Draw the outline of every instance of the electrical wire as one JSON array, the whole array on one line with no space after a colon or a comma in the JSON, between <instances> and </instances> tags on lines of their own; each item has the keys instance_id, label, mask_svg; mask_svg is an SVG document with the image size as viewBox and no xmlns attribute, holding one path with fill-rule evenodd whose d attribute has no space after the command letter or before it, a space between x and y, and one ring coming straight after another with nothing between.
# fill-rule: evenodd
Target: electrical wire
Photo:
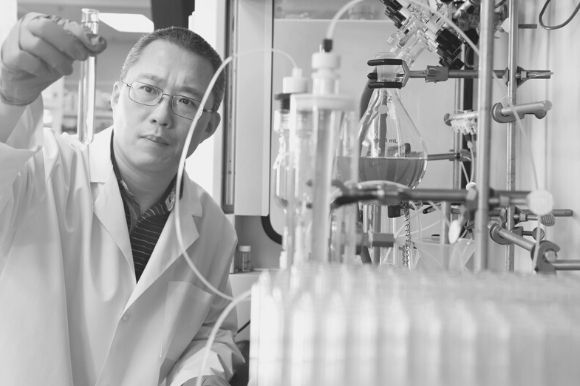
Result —
<instances>
[{"instance_id":1,"label":"electrical wire","mask_svg":"<svg viewBox=\"0 0 580 386\"><path fill-rule=\"evenodd\" d=\"M333 38L335 27L337 22L350 8L365 0L352 0L339 9L331 20L327 29L326 35L326 39L332 40Z\"/></svg>"},{"instance_id":2,"label":"electrical wire","mask_svg":"<svg viewBox=\"0 0 580 386\"><path fill-rule=\"evenodd\" d=\"M255 49L232 55L225 59L215 72L209 83L200 103L199 107L190 126L181 154L177 175L176 188L177 192L181 191L182 182L184 173L187 154L195 129L203 113L212 90L219 76L223 70L232 60L242 56L259 53L270 52L281 54L290 59L293 65L296 63L290 55L279 49ZM199 271L195 265L192 258L187 251L187 247L184 242L181 226L180 209L180 200L176 199L175 206L176 236L183 255L187 264L200 281L212 292L218 296L230 301L234 301L233 297L221 291L211 284Z\"/></svg>"},{"instance_id":3,"label":"electrical wire","mask_svg":"<svg viewBox=\"0 0 580 386\"><path fill-rule=\"evenodd\" d=\"M223 323L230 312L241 302L247 298L251 297L251 289L241 294L237 297L233 299L231 303L226 306L218 318L212 329L207 341L204 347L204 353L199 372L199 376L197 377L196 386L202 386L203 376L200 374L203 374L206 367L209 356L210 351L219 329Z\"/></svg>"},{"instance_id":4,"label":"electrical wire","mask_svg":"<svg viewBox=\"0 0 580 386\"><path fill-rule=\"evenodd\" d=\"M465 166L464 162L462 161L461 160L460 164L462 171L466 181L467 181L471 182L470 177ZM473 166L473 162L472 160L472 164Z\"/></svg>"},{"instance_id":5,"label":"electrical wire","mask_svg":"<svg viewBox=\"0 0 580 386\"><path fill-rule=\"evenodd\" d=\"M507 2L507 0L501 0L497 3L496 3L494 7L495 7L495 9L499 8Z\"/></svg>"},{"instance_id":6,"label":"electrical wire","mask_svg":"<svg viewBox=\"0 0 580 386\"><path fill-rule=\"evenodd\" d=\"M236 335L239 334L250 325L251 321L252 320L249 320L237 330Z\"/></svg>"},{"instance_id":7,"label":"electrical wire","mask_svg":"<svg viewBox=\"0 0 580 386\"><path fill-rule=\"evenodd\" d=\"M528 154L530 158L530 162L532 170L532 174L534 179L534 183L535 189L540 189L540 184L538 174L532 150L531 140L524 129L523 124L519 115L513 108L513 106L508 104L504 107L511 111L514 116L516 120L517 126L525 143L525 145L529 150Z\"/></svg>"},{"instance_id":8,"label":"electrical wire","mask_svg":"<svg viewBox=\"0 0 580 386\"><path fill-rule=\"evenodd\" d=\"M551 2L551 0L546 0L539 14L538 21L543 28L547 30L555 30L560 29L564 27L570 23L574 18L580 9L580 1L576 6L574 10L570 16L563 23L556 25L546 25L544 21L544 14L548 6Z\"/></svg>"}]
</instances>

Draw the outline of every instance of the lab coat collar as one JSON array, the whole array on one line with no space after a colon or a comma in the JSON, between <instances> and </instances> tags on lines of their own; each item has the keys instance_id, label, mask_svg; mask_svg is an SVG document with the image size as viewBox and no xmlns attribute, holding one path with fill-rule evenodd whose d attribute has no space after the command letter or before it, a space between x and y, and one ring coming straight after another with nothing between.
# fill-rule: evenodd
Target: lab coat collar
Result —
<instances>
[{"instance_id":1,"label":"lab coat collar","mask_svg":"<svg viewBox=\"0 0 580 386\"><path fill-rule=\"evenodd\" d=\"M103 183L110 179L111 174L114 176L112 165L110 161L110 146L109 148L112 132L113 132L112 127L109 127L94 136L94 140L89 146L89 157L90 177L91 183Z\"/></svg>"},{"instance_id":2,"label":"lab coat collar","mask_svg":"<svg viewBox=\"0 0 580 386\"><path fill-rule=\"evenodd\" d=\"M168 218L163 230L141 277L126 306L127 308L144 293L146 289L182 255L182 247L178 241L175 216L177 208L179 210L180 228L184 246L188 248L196 241L199 235L195 222L195 218L202 218L203 210L201 203L201 188L188 178L187 173L184 172L182 197ZM90 179L92 183L104 183L104 190L95 198L95 213L100 220L107 229L127 259L128 263L133 267L133 261L130 243L123 206L116 177L110 159L110 141L113 129L110 127L96 135L89 148L90 169L91 173Z\"/></svg>"},{"instance_id":3,"label":"lab coat collar","mask_svg":"<svg viewBox=\"0 0 580 386\"><path fill-rule=\"evenodd\" d=\"M199 233L195 221L195 217L201 217L203 213L202 207L200 202L199 189L193 182L186 178L184 178L185 187L183 196L179 203L170 214L148 262L126 306L125 310L132 304L169 268L180 258L185 258L182 253L183 249L178 240L176 219L177 208L179 212L179 217L181 234L183 242L183 247L191 253L190 246L199 238Z\"/></svg>"},{"instance_id":4,"label":"lab coat collar","mask_svg":"<svg viewBox=\"0 0 580 386\"><path fill-rule=\"evenodd\" d=\"M110 152L109 145L112 129L109 128L95 136L93 142L88 146L91 189L95 192L94 205L94 210L95 214L103 226L120 249L125 258L127 263L132 267L133 263L132 251L121 197L110 159Z\"/></svg>"}]
</instances>

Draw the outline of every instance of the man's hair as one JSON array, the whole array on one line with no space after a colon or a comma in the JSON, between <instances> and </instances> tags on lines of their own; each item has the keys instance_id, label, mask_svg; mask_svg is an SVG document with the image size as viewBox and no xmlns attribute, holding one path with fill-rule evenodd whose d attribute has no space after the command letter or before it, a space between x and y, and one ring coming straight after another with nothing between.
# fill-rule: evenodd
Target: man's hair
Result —
<instances>
[{"instance_id":1,"label":"man's hair","mask_svg":"<svg viewBox=\"0 0 580 386\"><path fill-rule=\"evenodd\" d=\"M157 40L161 40L170 42L190 52L198 55L208 60L211 65L214 72L218 69L222 62L220 56L210 44L199 35L192 31L181 27L169 27L167 28L159 29L140 38L129 51L121 69L120 79L124 80L126 75L129 70L140 58L144 49L151 43ZM212 92L214 99L213 106L206 106L214 110L218 108L223 98L225 86L225 79L222 71L216 81Z\"/></svg>"}]
</instances>

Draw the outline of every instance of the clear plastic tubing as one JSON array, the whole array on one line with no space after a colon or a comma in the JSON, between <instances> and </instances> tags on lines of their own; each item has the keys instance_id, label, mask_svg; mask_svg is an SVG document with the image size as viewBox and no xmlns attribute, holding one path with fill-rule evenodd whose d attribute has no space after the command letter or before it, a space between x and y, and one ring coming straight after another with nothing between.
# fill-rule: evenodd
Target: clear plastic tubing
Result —
<instances>
[{"instance_id":1,"label":"clear plastic tubing","mask_svg":"<svg viewBox=\"0 0 580 386\"><path fill-rule=\"evenodd\" d=\"M84 144L88 144L92 142L94 133L95 94L96 82L96 60L95 56L89 56L86 60L81 62L79 78L78 99L77 124L77 132L79 141ZM81 23L83 27L87 28L94 34L98 34L99 12L94 9L82 8L82 14Z\"/></svg>"}]
</instances>

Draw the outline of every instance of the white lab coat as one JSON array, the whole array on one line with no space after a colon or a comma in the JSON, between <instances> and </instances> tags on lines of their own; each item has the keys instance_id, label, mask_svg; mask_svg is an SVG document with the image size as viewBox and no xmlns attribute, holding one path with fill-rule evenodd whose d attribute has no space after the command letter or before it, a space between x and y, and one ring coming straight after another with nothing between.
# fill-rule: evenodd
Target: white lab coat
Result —
<instances>
[{"instance_id":1,"label":"white lab coat","mask_svg":"<svg viewBox=\"0 0 580 386\"><path fill-rule=\"evenodd\" d=\"M98 134L88 150L69 136L54 135L51 130L41 128L42 103L38 101L27 108L7 144L0 143L0 386L36 385L81 386L179 385L198 375L204 345L214 322L227 303L209 292L188 267L176 238L174 211L170 215L140 281L136 283L131 249L121 197L110 159L110 129ZM214 201L201 188L188 178L184 178L183 196L180 206L182 233L190 255L203 275L223 291L229 292L228 270L236 242L234 229ZM210 357L212 369L231 375L233 362L241 360L231 334L237 323L233 314L219 332ZM213 374L211 369L201 374Z\"/></svg>"}]
</instances>

